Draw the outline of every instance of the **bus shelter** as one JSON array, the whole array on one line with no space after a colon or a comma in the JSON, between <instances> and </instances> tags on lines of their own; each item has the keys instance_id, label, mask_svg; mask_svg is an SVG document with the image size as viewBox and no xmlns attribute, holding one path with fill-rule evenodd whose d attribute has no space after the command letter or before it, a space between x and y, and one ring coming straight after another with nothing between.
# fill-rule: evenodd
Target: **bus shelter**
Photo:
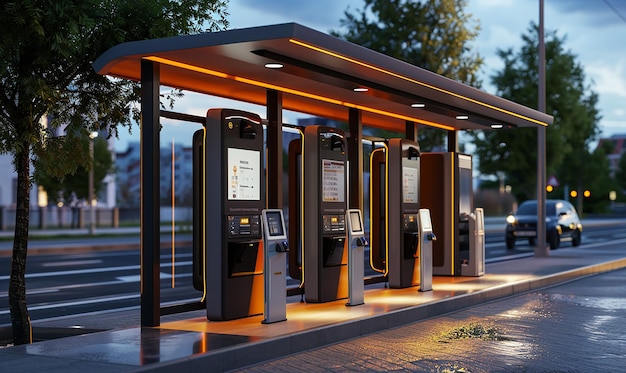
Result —
<instances>
[{"instance_id":1,"label":"bus shelter","mask_svg":"<svg viewBox=\"0 0 626 373\"><path fill-rule=\"evenodd\" d=\"M282 208L282 110L290 110L347 122L350 134L348 149L350 163L363 164L362 127L366 126L404 133L408 139L417 140L418 126L429 126L448 131L448 152L457 151L459 130L494 130L506 128L549 126L554 119L549 115L457 82L421 68L295 23L274 25L126 43L113 47L97 59L93 65L98 74L141 82L141 138L141 326L159 326L161 314L176 312L160 307L159 265L160 231L159 196L160 117L197 121L195 117L159 110L160 85L265 106L267 126L267 207ZM360 208L363 200L363 173L359 167L351 167L350 172L350 193L349 208Z\"/></svg>"}]
</instances>

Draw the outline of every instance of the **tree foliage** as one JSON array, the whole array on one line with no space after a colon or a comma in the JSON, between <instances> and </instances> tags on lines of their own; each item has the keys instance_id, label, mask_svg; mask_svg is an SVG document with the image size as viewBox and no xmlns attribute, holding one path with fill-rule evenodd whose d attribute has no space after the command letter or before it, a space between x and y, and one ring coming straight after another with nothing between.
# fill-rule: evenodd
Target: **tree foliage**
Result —
<instances>
[{"instance_id":1,"label":"tree foliage","mask_svg":"<svg viewBox=\"0 0 626 373\"><path fill-rule=\"evenodd\" d=\"M477 74L484 60L477 53L472 51L470 44L478 34L480 27L470 14L464 13L467 0L439 0L425 1L403 0L364 0L364 9L351 13L346 10L340 24L348 30L344 33L333 31L334 35L349 41L466 84L480 88L481 83ZM428 150L438 145L442 145L445 132L426 127L421 127L418 133L420 145L423 150Z\"/></svg>"},{"instance_id":2,"label":"tree foliage","mask_svg":"<svg viewBox=\"0 0 626 373\"><path fill-rule=\"evenodd\" d=\"M610 143L605 142L604 145L597 148L592 152L584 152L583 168L578 171L580 174L576 188L578 195L575 202L579 213L591 212L598 213L607 212L610 205L609 195L611 191L619 191L619 185L615 179L611 177L610 166L608 156L613 151ZM587 197L582 196L585 190L590 191L591 195Z\"/></svg>"},{"instance_id":3,"label":"tree foliage","mask_svg":"<svg viewBox=\"0 0 626 373\"><path fill-rule=\"evenodd\" d=\"M114 45L129 41L196 33L206 30L216 30L227 26L225 7L227 0L66 0L60 1L38 0L9 1L0 4L0 153L12 153L17 174L17 204L9 296L14 342L20 344L30 342L30 323L26 304L24 275L28 242L30 173L31 158L42 159L55 158L54 166L44 171L51 175L62 177L87 163L88 157L79 145L82 137L95 130L108 129L112 135L117 134L117 126L131 124L131 103L139 99L137 84L101 76L95 73L91 65L97 57ZM63 127L67 136L53 137L50 128ZM41 123L44 116L50 119L46 129Z\"/></svg>"},{"instance_id":4,"label":"tree foliage","mask_svg":"<svg viewBox=\"0 0 626 373\"><path fill-rule=\"evenodd\" d=\"M619 158L617 170L615 172L615 178L620 190L626 190L626 152L623 152Z\"/></svg>"},{"instance_id":5,"label":"tree foliage","mask_svg":"<svg viewBox=\"0 0 626 373\"><path fill-rule=\"evenodd\" d=\"M48 164L49 158L38 158L35 162L35 171L34 178L38 185L42 186L48 194L49 200L56 203L60 199L69 197L73 191L79 200L89 200L88 179L90 170L92 165L90 160L87 166L79 166L75 172L64 177L53 176L49 173L43 172L53 166ZM93 140L94 144L94 160L93 164L94 180L94 192L97 196L103 187L102 180L112 171L113 165L112 155L105 138L98 137ZM89 147L90 138L82 138L80 145L80 152L85 153Z\"/></svg>"},{"instance_id":6,"label":"tree foliage","mask_svg":"<svg viewBox=\"0 0 626 373\"><path fill-rule=\"evenodd\" d=\"M557 36L556 32L547 32L545 39L546 75L546 112L554 117L554 123L546 129L546 174L557 175L561 184L578 185L583 181L584 175L581 171L587 164L590 142L596 139L599 132L598 124L600 117L597 107L598 96L588 84L582 67L576 60L576 56L570 51L565 50L565 39ZM495 175L501 171L505 174L507 184L512 185L514 195L520 201L536 196L537 144L537 130L529 128L516 128L507 130L491 131L478 131L471 133L479 160L479 169L482 174ZM526 33L522 35L523 45L516 53L512 48L497 51L504 64L503 69L491 77L498 95L526 106L538 108L538 26L532 23Z\"/></svg>"},{"instance_id":7,"label":"tree foliage","mask_svg":"<svg viewBox=\"0 0 626 373\"><path fill-rule=\"evenodd\" d=\"M577 171L581 176L576 184L566 183L562 183L551 192L547 194L547 198L562 198L568 200L575 206L580 216L590 212L597 213L607 212L610 205L609 195L611 191L619 192L620 190L617 180L611 176L610 167L608 156L613 150L613 143L609 141L603 142L592 152L582 152L578 155L582 158L583 167ZM574 197L570 196L574 190L578 196ZM585 196L585 191L591 192L589 196Z\"/></svg>"}]
</instances>

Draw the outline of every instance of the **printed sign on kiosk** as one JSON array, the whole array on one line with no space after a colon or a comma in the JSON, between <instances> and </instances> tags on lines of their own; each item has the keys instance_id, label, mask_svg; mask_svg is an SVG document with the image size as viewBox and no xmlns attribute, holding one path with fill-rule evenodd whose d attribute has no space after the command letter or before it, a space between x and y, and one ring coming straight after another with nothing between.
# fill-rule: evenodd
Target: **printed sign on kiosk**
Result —
<instances>
[{"instance_id":1,"label":"printed sign on kiosk","mask_svg":"<svg viewBox=\"0 0 626 373\"><path fill-rule=\"evenodd\" d=\"M254 114L232 109L210 109L207 114L205 131L194 136L195 142L202 138L202 145L193 144L202 151L203 162L202 186L196 189L195 204L202 212L194 215L194 238L194 256L202 255L202 290L206 295L207 319L212 320L229 320L263 313L263 256L261 222L261 212L264 206L264 189L262 160L263 148L263 133L260 116ZM198 289L200 268L194 268L194 286Z\"/></svg>"}]
</instances>

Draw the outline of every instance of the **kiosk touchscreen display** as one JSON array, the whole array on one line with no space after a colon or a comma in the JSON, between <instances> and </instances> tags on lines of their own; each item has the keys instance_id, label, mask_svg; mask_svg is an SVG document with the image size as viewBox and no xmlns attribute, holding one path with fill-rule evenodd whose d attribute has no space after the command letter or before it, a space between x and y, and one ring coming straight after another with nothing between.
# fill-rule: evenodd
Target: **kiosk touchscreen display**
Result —
<instances>
[{"instance_id":1,"label":"kiosk touchscreen display","mask_svg":"<svg viewBox=\"0 0 626 373\"><path fill-rule=\"evenodd\" d=\"M418 203L418 185L419 181L418 170L415 168L407 167L403 167L402 171L403 175L403 203Z\"/></svg>"},{"instance_id":2,"label":"kiosk touchscreen display","mask_svg":"<svg viewBox=\"0 0 626 373\"><path fill-rule=\"evenodd\" d=\"M233 148L228 148L228 159L227 170L228 176L226 180L228 192L228 200L247 200L256 201L260 200L261 194L261 185L260 152L258 151Z\"/></svg>"},{"instance_id":3,"label":"kiosk touchscreen display","mask_svg":"<svg viewBox=\"0 0 626 373\"><path fill-rule=\"evenodd\" d=\"M471 209L472 189L472 170L467 168L459 168L459 213L462 217L464 215L466 216L472 213Z\"/></svg>"},{"instance_id":4,"label":"kiosk touchscreen display","mask_svg":"<svg viewBox=\"0 0 626 373\"><path fill-rule=\"evenodd\" d=\"M267 223L269 234L269 236L284 236L283 227L281 218L281 214L278 212L267 212L266 215L267 219Z\"/></svg>"},{"instance_id":5,"label":"kiosk touchscreen display","mask_svg":"<svg viewBox=\"0 0 626 373\"><path fill-rule=\"evenodd\" d=\"M362 232L363 230L362 226L361 225L360 213L355 211L351 211L350 214L350 219L352 232Z\"/></svg>"},{"instance_id":6,"label":"kiosk touchscreen display","mask_svg":"<svg viewBox=\"0 0 626 373\"><path fill-rule=\"evenodd\" d=\"M432 226L430 216L430 214L428 210L420 210L419 212L420 216L420 220L422 225L422 230L425 231L432 231Z\"/></svg>"},{"instance_id":7,"label":"kiosk touchscreen display","mask_svg":"<svg viewBox=\"0 0 626 373\"><path fill-rule=\"evenodd\" d=\"M323 202L345 202L345 166L343 161L322 159L322 174Z\"/></svg>"}]
</instances>

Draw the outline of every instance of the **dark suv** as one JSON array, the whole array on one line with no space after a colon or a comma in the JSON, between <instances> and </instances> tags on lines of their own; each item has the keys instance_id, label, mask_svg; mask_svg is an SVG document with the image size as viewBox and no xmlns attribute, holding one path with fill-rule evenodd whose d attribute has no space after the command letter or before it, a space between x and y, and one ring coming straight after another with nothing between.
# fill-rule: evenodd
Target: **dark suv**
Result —
<instances>
[{"instance_id":1,"label":"dark suv","mask_svg":"<svg viewBox=\"0 0 626 373\"><path fill-rule=\"evenodd\" d=\"M578 246L581 242L582 225L575 209L569 202L562 200L546 200L546 238L552 250L558 248L561 240L571 240L573 246ZM516 239L527 239L530 245L534 246L537 233L537 200L529 200L522 203L514 214L507 216L506 235L505 241L508 249L514 249Z\"/></svg>"}]
</instances>

